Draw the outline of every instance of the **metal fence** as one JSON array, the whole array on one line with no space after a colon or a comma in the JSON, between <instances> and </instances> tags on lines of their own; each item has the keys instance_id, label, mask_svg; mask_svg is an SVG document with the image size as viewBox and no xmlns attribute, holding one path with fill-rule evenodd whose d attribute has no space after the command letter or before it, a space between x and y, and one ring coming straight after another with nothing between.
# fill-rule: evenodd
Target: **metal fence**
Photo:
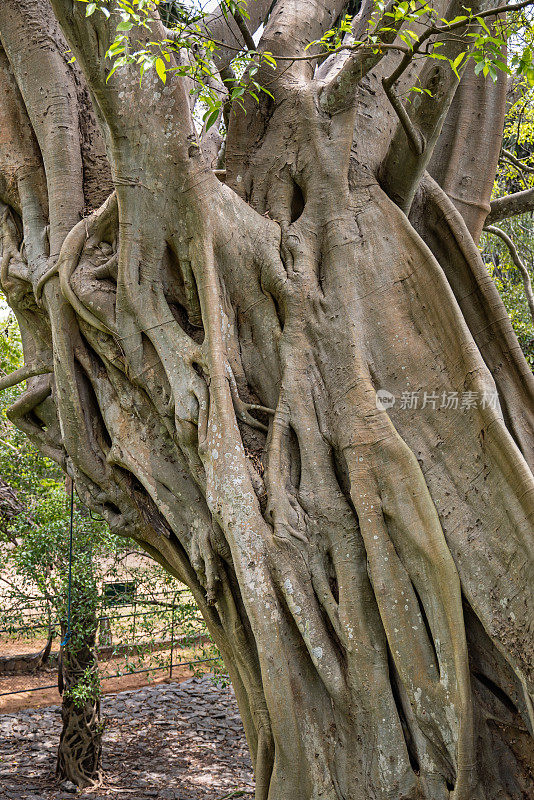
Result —
<instances>
[{"instance_id":1,"label":"metal fence","mask_svg":"<svg viewBox=\"0 0 534 800\"><path fill-rule=\"evenodd\" d=\"M98 651L103 662L119 658L125 662L119 670L110 673L101 671L99 678L103 681L144 673L156 673L166 671L171 678L176 667L194 666L210 663L216 671L221 671L222 666L219 655L209 636L206 626L188 589L155 592L148 595L140 595L130 586L123 584L103 586L100 608ZM55 611L59 606L51 597L30 602L14 602L12 607L0 611L0 637L4 642L22 640L44 641L51 634L59 637L62 627ZM54 688L56 683L0 692L0 697ZM2 680L14 676L21 677L21 672L9 672L0 676L0 690L2 686ZM189 658L177 659L177 653L185 649L194 651ZM51 651L50 666L57 658L57 651ZM25 659L23 655L2 657L15 660ZM122 587L120 591L109 588Z\"/></svg>"}]
</instances>

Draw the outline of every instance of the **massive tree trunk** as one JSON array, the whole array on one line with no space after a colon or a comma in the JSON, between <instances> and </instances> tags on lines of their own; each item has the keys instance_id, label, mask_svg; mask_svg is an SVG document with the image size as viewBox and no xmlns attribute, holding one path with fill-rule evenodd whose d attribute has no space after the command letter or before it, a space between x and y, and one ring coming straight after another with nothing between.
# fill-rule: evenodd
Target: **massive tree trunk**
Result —
<instances>
[{"instance_id":1,"label":"massive tree trunk","mask_svg":"<svg viewBox=\"0 0 534 800\"><path fill-rule=\"evenodd\" d=\"M275 96L231 112L226 144L226 185L217 179L196 135L184 80L145 75L141 84L135 66L116 71L107 83L104 56L114 30L98 12L85 19L85 5L69 0L3 0L1 7L0 196L4 205L2 285L20 322L31 379L10 417L73 477L84 502L138 541L175 576L190 586L231 674L255 767L257 800L401 800L521 800L533 791L532 521L534 506L533 380L475 244L488 203L499 144L488 133L486 158L461 159L449 125L438 138L448 111L468 131L479 117L494 131L503 129L503 102L473 77L454 103L457 80L445 62L414 61L392 87L398 97L417 81L434 92L416 96L406 108L421 145L409 140L386 94L400 55L386 48L384 58L336 54L315 69L308 60L286 61L332 25L345 3L250 1L255 28L271 10L258 47L279 57L278 69L262 68L258 76ZM455 205L454 163L472 180ZM165 36L157 21L150 30L133 29L134 42ZM92 109L104 132L110 177ZM443 45L452 58L463 45L457 38Z\"/></svg>"}]
</instances>

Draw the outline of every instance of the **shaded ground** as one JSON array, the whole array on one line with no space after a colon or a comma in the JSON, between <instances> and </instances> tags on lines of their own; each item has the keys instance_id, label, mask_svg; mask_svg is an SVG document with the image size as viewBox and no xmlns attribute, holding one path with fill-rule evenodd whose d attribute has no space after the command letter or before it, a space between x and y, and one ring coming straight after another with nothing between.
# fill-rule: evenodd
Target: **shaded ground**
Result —
<instances>
[{"instance_id":1,"label":"shaded ground","mask_svg":"<svg viewBox=\"0 0 534 800\"><path fill-rule=\"evenodd\" d=\"M243 732L232 690L215 684L209 677L189 679L181 683L163 683L103 697L103 715L106 721L104 743L106 779L102 787L82 792L81 798L121 797L130 800L145 800L155 797L171 800L218 800L223 797L252 796L252 773ZM59 789L54 780L55 755L60 728L59 705L42 708L22 710L0 716L0 798L10 800L53 800L75 796Z\"/></svg>"}]
</instances>

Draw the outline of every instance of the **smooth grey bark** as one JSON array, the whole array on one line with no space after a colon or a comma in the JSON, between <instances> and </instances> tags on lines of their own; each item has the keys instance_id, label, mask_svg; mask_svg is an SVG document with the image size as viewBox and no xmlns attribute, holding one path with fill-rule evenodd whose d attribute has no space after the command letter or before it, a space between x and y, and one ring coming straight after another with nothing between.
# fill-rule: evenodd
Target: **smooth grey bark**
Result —
<instances>
[{"instance_id":1,"label":"smooth grey bark","mask_svg":"<svg viewBox=\"0 0 534 800\"><path fill-rule=\"evenodd\" d=\"M474 65L470 62L465 70L460 84L452 102L429 165L429 171L459 210L475 242L478 241L490 207L490 202L502 141L502 127L496 122L504 117L508 78L505 73L498 73L496 85L488 83L482 76L474 74Z\"/></svg>"},{"instance_id":2,"label":"smooth grey bark","mask_svg":"<svg viewBox=\"0 0 534 800\"><path fill-rule=\"evenodd\" d=\"M534 211L534 192L531 188L522 191L496 199L491 204L490 212L486 219L487 224L492 224L519 214L528 213Z\"/></svg>"},{"instance_id":3,"label":"smooth grey bark","mask_svg":"<svg viewBox=\"0 0 534 800\"><path fill-rule=\"evenodd\" d=\"M231 673L255 767L257 800L363 800L369 798L416 800L519 800L532 791L532 655L533 379L467 226L446 191L424 171L438 148L444 175L447 147L439 137L449 112L468 126L476 112L477 92L452 110L457 80L440 72L444 90L396 114L383 88L400 62L395 50L356 73L337 55L315 69L307 60L297 60L257 73L275 95L231 112L225 151L226 185L213 174L196 135L185 82L146 75L140 86L135 68L117 71L108 82L104 54L113 34L105 19L71 0L5 0L0 9L0 37L3 48L0 153L0 198L3 202L2 285L21 325L27 365L53 363L53 373L32 376L11 418L73 477L85 504L104 515L113 529L132 536L192 591ZM279 56L303 54L343 9L343 3L275 2L258 46ZM88 214L82 131L91 111L70 88L85 81L105 139L115 192ZM400 398L405 392L497 398L463 408L376 404L380 388ZM393 83L398 98L418 79L435 80L424 62L409 63ZM63 35L77 58L75 73L48 41ZM425 140L419 158L409 147L406 115ZM488 99L487 124L502 130L504 108ZM150 32L133 30L135 41L165 35L157 21ZM486 203L487 176L473 202ZM29 40L27 57L17 49L21 34ZM343 74L343 93L334 90L336 74ZM62 97L49 117L50 97Z\"/></svg>"}]
</instances>

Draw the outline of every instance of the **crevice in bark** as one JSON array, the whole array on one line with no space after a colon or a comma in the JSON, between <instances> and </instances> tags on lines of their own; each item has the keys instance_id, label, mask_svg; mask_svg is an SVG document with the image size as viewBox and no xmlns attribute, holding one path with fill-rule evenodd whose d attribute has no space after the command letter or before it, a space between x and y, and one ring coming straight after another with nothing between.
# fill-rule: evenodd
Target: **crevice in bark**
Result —
<instances>
[{"instance_id":1,"label":"crevice in bark","mask_svg":"<svg viewBox=\"0 0 534 800\"><path fill-rule=\"evenodd\" d=\"M281 306L276 296L273 294L268 296L272 299L276 314L280 326L281 332L284 329L285 317Z\"/></svg>"},{"instance_id":2,"label":"crevice in bark","mask_svg":"<svg viewBox=\"0 0 534 800\"><path fill-rule=\"evenodd\" d=\"M419 608L419 612L426 631L431 648L434 655L435 667L438 674L440 669L438 654L435 641L425 609L416 587L412 581L412 586Z\"/></svg>"},{"instance_id":3,"label":"crevice in bark","mask_svg":"<svg viewBox=\"0 0 534 800\"><path fill-rule=\"evenodd\" d=\"M405 707L404 703L401 696L402 689L399 683L399 677L395 667L389 646L387 648L389 676L393 698L397 712L401 725L403 735L406 746L411 767L416 774L420 775L420 766L417 752L417 748L405 711Z\"/></svg>"},{"instance_id":4,"label":"crevice in bark","mask_svg":"<svg viewBox=\"0 0 534 800\"><path fill-rule=\"evenodd\" d=\"M344 497L354 516L356 523L358 523L358 516L351 497L350 488L350 480L348 472L348 468L344 453L337 448L331 447L332 464L337 483Z\"/></svg>"},{"instance_id":5,"label":"crevice in bark","mask_svg":"<svg viewBox=\"0 0 534 800\"><path fill-rule=\"evenodd\" d=\"M332 621L330 610L325 607L324 598L322 600L316 586L315 574L311 575L311 583L313 591L313 597L319 607L324 626L334 650L337 654L338 660L343 672L344 680L347 681L348 659L347 650L340 636L340 632L339 623L335 627ZM339 603L332 591L332 596L336 603ZM333 581L336 583L336 592L337 590L337 582L334 577ZM330 589L332 589L331 581L330 583ZM340 619L337 615L336 620Z\"/></svg>"},{"instance_id":6,"label":"crevice in bark","mask_svg":"<svg viewBox=\"0 0 534 800\"><path fill-rule=\"evenodd\" d=\"M200 345L204 342L205 334L203 326L192 325L189 319L186 309L181 304L176 301L170 301L167 297L167 302L174 318L187 335L195 342Z\"/></svg>"},{"instance_id":7,"label":"crevice in bark","mask_svg":"<svg viewBox=\"0 0 534 800\"><path fill-rule=\"evenodd\" d=\"M330 551L327 549L324 554L325 562L325 567L331 592L335 601L339 606L339 586L334 564Z\"/></svg>"},{"instance_id":8,"label":"crevice in bark","mask_svg":"<svg viewBox=\"0 0 534 800\"><path fill-rule=\"evenodd\" d=\"M121 515L121 511L119 507L113 503L107 500L104 504L104 508L112 514L117 516L117 517Z\"/></svg>"},{"instance_id":9,"label":"crevice in bark","mask_svg":"<svg viewBox=\"0 0 534 800\"><path fill-rule=\"evenodd\" d=\"M182 324L181 314L185 312L186 319L184 331L189 332L199 328L203 331L203 324L197 284L189 254L185 253L180 256L174 246L167 245L163 254L162 265L162 278L164 285L164 291L168 302L177 303L183 308L178 321Z\"/></svg>"},{"instance_id":10,"label":"crevice in bark","mask_svg":"<svg viewBox=\"0 0 534 800\"><path fill-rule=\"evenodd\" d=\"M86 416L87 424L87 429L92 432L92 437L97 445L102 451L103 458L108 453L112 446L112 437L107 427L99 405L97 397L91 381L91 376L87 374L82 364L75 359L74 362L79 393L83 401L83 409ZM88 349L87 355L93 365L96 373L105 369L101 359Z\"/></svg>"},{"instance_id":11,"label":"crevice in bark","mask_svg":"<svg viewBox=\"0 0 534 800\"><path fill-rule=\"evenodd\" d=\"M516 706L511 699L502 688L486 675L481 672L474 670L471 674L487 689L513 714L520 714Z\"/></svg>"},{"instance_id":12,"label":"crevice in bark","mask_svg":"<svg viewBox=\"0 0 534 800\"><path fill-rule=\"evenodd\" d=\"M289 423L286 434L287 438L287 443L289 467L289 481L297 497L301 482L302 468L300 453L300 446L298 436L293 426Z\"/></svg>"}]
</instances>

